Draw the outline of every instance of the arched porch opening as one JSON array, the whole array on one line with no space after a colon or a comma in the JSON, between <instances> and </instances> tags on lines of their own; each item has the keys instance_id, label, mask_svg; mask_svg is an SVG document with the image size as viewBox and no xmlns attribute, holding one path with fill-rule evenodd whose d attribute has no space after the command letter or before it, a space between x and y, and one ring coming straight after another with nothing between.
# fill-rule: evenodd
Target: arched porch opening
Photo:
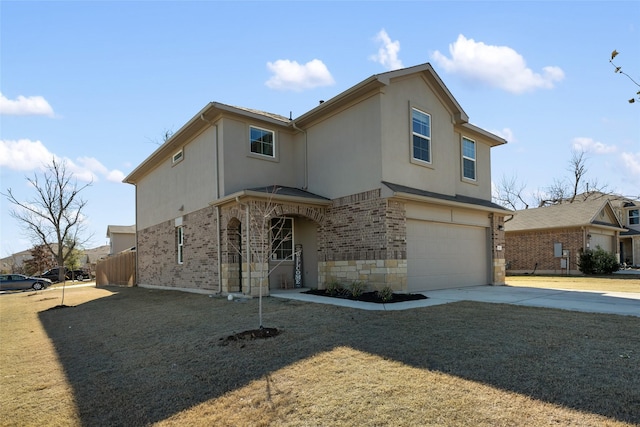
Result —
<instances>
[{"instance_id":1,"label":"arched porch opening","mask_svg":"<svg viewBox=\"0 0 640 427\"><path fill-rule=\"evenodd\" d=\"M242 292L242 275L243 267L242 224L238 218L233 217L229 221L225 230L226 261L223 265L224 274L226 283L226 293L238 292Z\"/></svg>"}]
</instances>

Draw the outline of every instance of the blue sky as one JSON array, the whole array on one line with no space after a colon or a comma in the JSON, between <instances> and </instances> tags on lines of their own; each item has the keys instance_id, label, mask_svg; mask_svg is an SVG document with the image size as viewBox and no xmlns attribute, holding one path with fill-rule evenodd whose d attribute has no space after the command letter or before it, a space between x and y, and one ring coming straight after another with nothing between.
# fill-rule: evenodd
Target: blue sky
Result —
<instances>
[{"instance_id":1,"label":"blue sky","mask_svg":"<svg viewBox=\"0 0 640 427\"><path fill-rule=\"evenodd\" d=\"M530 196L569 174L567 168L573 146L587 151L589 178L608 185L610 190L640 198L640 102L627 103L640 89L624 75L616 74L609 60L613 48L620 52L614 62L640 83L640 1L587 2L379 1L336 2L80 1L63 2L1 1L0 10L0 191L10 188L24 201L34 195L24 178L40 172L53 156L65 161L81 186L91 179L93 184L81 193L88 202L85 212L89 232L94 234L87 247L106 244L106 226L134 224L134 187L120 181L157 148L165 130L177 130L211 100L296 117L371 75L398 68L430 62L474 124L505 137L510 143L492 150L493 181L516 176ZM17 222L8 215L11 206L4 197L0 201L0 257L32 247Z\"/></svg>"}]
</instances>

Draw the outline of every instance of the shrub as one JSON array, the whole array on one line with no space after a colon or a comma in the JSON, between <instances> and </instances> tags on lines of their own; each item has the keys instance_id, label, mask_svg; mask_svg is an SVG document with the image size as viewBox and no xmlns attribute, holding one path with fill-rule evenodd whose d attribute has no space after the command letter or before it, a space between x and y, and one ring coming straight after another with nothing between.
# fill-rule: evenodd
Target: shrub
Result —
<instances>
[{"instance_id":1,"label":"shrub","mask_svg":"<svg viewBox=\"0 0 640 427\"><path fill-rule=\"evenodd\" d=\"M578 265L580 271L585 274L611 274L619 269L619 264L614 254L611 253L604 250L598 245L595 250L588 249L580 254Z\"/></svg>"},{"instance_id":2,"label":"shrub","mask_svg":"<svg viewBox=\"0 0 640 427\"><path fill-rule=\"evenodd\" d=\"M393 290L389 287L387 286L376 292L378 296L383 302L387 302L392 300L393 296Z\"/></svg>"},{"instance_id":3,"label":"shrub","mask_svg":"<svg viewBox=\"0 0 640 427\"><path fill-rule=\"evenodd\" d=\"M365 289L365 285L363 282L357 281L353 281L350 287L350 290L352 297L357 298L361 296L364 293Z\"/></svg>"},{"instance_id":4,"label":"shrub","mask_svg":"<svg viewBox=\"0 0 640 427\"><path fill-rule=\"evenodd\" d=\"M343 292L343 285L338 282L334 280L327 285L326 292L331 295L334 296L338 294Z\"/></svg>"}]
</instances>

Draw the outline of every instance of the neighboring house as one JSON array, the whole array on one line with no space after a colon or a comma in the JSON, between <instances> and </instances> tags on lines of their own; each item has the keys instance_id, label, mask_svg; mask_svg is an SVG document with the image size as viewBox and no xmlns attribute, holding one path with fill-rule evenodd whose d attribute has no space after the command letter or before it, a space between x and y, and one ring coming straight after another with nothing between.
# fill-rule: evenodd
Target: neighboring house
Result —
<instances>
[{"instance_id":1,"label":"neighboring house","mask_svg":"<svg viewBox=\"0 0 640 427\"><path fill-rule=\"evenodd\" d=\"M24 262L32 258L31 253L31 249L19 252L10 255L4 258L0 259L0 272L5 273L15 273L19 274L24 272Z\"/></svg>"},{"instance_id":2,"label":"neighboring house","mask_svg":"<svg viewBox=\"0 0 640 427\"><path fill-rule=\"evenodd\" d=\"M640 201L635 201L628 199L618 200L618 205L621 213L620 215L621 221L627 230L620 234L620 261L628 266L633 266L640 267Z\"/></svg>"},{"instance_id":3,"label":"neighboring house","mask_svg":"<svg viewBox=\"0 0 640 427\"><path fill-rule=\"evenodd\" d=\"M30 249L13 254L7 258L0 259L0 271L12 273L24 273L24 262L32 258ZM78 268L83 269L89 269L94 272L97 260L108 255L109 251L109 246L101 246L91 249L83 249L82 254L79 258ZM52 266L56 265L55 257L51 254L51 264ZM37 273L43 273L41 271Z\"/></svg>"},{"instance_id":4,"label":"neighboring house","mask_svg":"<svg viewBox=\"0 0 640 427\"><path fill-rule=\"evenodd\" d=\"M98 261L105 258L109 256L110 250L110 245L104 245L91 249L83 250L86 257L86 265L83 267L91 270L91 272L95 272Z\"/></svg>"},{"instance_id":5,"label":"neighboring house","mask_svg":"<svg viewBox=\"0 0 640 427\"><path fill-rule=\"evenodd\" d=\"M618 255L619 234L625 231L620 222L610 201L606 198L595 198L572 203L566 203L545 207L516 211L512 219L505 221L506 247L505 254L508 273L534 272L552 274L579 274L578 263L579 256L584 250L600 248Z\"/></svg>"},{"instance_id":6,"label":"neighboring house","mask_svg":"<svg viewBox=\"0 0 640 427\"><path fill-rule=\"evenodd\" d=\"M358 280L377 290L389 285L394 291L407 292L488 284L505 284L503 217L511 212L491 202L491 149L507 141L473 125L429 63L372 76L295 119L219 103L209 103L123 180L136 186L137 281L140 286L155 286L205 292L258 294L259 275L280 265L268 278L271 290L294 282L293 254L297 247L302 249L301 286L321 289L334 280L347 284ZM272 243L258 240L251 228L252 218L266 202L276 208L268 220L285 226L294 238L277 249L268 265L246 264L250 247Z\"/></svg>"},{"instance_id":7,"label":"neighboring house","mask_svg":"<svg viewBox=\"0 0 640 427\"><path fill-rule=\"evenodd\" d=\"M574 198L574 203L599 199L609 201L620 223L626 230L620 233L619 238L619 261L629 266L640 266L640 201L636 200L616 194L604 193L597 191L592 191L579 194Z\"/></svg>"},{"instance_id":8,"label":"neighboring house","mask_svg":"<svg viewBox=\"0 0 640 427\"><path fill-rule=\"evenodd\" d=\"M108 225L106 236L109 240L109 255L113 255L123 251L128 250L136 246L136 230L135 225L128 226L116 225Z\"/></svg>"}]
</instances>

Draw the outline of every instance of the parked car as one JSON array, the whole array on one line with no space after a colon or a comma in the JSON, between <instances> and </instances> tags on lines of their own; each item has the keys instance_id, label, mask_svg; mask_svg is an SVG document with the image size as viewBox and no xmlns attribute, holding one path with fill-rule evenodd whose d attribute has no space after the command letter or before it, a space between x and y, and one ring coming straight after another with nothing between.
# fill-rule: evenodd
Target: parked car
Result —
<instances>
[{"instance_id":1,"label":"parked car","mask_svg":"<svg viewBox=\"0 0 640 427\"><path fill-rule=\"evenodd\" d=\"M90 275L83 270L70 270L65 267L64 269L65 273L65 280L78 280L82 281L86 279L90 279ZM59 281L59 268L57 267L46 271L35 277L45 278L50 280L55 283Z\"/></svg>"},{"instance_id":2,"label":"parked car","mask_svg":"<svg viewBox=\"0 0 640 427\"><path fill-rule=\"evenodd\" d=\"M2 274L0 277L0 290L16 290L33 288L35 290L41 290L46 288L52 284L52 281L47 278L27 276L19 274Z\"/></svg>"}]
</instances>

